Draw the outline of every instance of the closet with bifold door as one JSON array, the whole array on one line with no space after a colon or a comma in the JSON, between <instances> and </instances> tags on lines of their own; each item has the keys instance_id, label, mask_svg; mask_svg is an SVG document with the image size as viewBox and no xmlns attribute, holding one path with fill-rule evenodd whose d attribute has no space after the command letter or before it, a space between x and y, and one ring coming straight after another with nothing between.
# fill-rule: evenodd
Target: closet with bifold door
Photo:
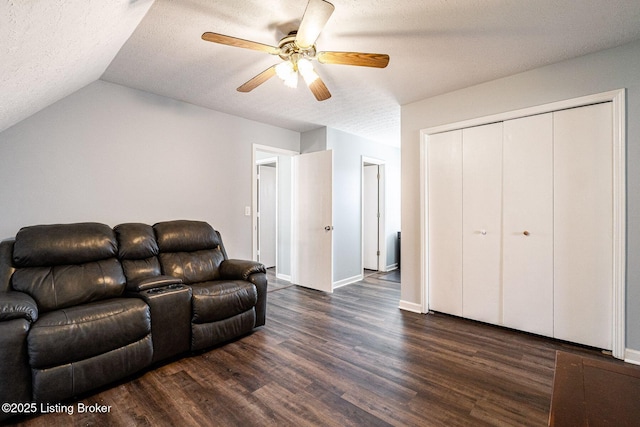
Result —
<instances>
[{"instance_id":1,"label":"closet with bifold door","mask_svg":"<svg viewBox=\"0 0 640 427\"><path fill-rule=\"evenodd\" d=\"M612 102L597 104L534 115L429 135L426 144L428 283L428 309L489 323L605 349L612 348L613 221L613 155Z\"/></svg>"}]
</instances>

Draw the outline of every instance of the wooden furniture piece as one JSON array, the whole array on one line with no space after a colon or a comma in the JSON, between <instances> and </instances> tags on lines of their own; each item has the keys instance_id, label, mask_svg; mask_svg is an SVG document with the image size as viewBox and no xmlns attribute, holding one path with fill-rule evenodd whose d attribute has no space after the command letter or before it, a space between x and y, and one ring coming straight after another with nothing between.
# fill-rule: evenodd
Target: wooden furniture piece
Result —
<instances>
[{"instance_id":1,"label":"wooden furniture piece","mask_svg":"<svg viewBox=\"0 0 640 427\"><path fill-rule=\"evenodd\" d=\"M558 351L556 355L556 363L549 420L549 425L558 427L567 426L575 427L582 426L637 426L640 422L640 368L620 361L597 359Z\"/></svg>"}]
</instances>

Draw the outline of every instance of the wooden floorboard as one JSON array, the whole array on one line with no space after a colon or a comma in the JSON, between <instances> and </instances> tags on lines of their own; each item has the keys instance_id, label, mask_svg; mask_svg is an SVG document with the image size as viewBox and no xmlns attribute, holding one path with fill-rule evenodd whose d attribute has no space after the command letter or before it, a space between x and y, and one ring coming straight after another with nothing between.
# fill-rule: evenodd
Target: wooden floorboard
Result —
<instances>
[{"instance_id":1,"label":"wooden floorboard","mask_svg":"<svg viewBox=\"0 0 640 427\"><path fill-rule=\"evenodd\" d=\"M111 412L104 414L54 413L10 420L13 424L23 426L204 426L544 426L548 423L556 350L606 359L597 351L544 338L440 314L423 315L399 310L400 287L397 275L372 274L359 283L340 288L329 294L289 285L272 277L274 285L268 295L267 324L247 336L209 351L184 357L154 368L119 384L67 403L77 409L77 403L111 405Z\"/></svg>"}]
</instances>

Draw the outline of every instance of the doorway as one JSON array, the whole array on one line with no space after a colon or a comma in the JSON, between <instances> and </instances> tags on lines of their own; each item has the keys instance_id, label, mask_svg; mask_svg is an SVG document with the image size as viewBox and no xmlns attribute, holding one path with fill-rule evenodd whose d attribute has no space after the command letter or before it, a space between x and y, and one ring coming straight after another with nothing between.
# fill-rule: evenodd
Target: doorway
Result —
<instances>
[{"instance_id":1,"label":"doorway","mask_svg":"<svg viewBox=\"0 0 640 427\"><path fill-rule=\"evenodd\" d=\"M362 157L362 164L362 264L363 276L380 271L387 271L386 264L386 249L384 187L384 162L377 159Z\"/></svg>"},{"instance_id":2,"label":"doorway","mask_svg":"<svg viewBox=\"0 0 640 427\"><path fill-rule=\"evenodd\" d=\"M253 259L263 263L269 268L269 272L277 278L287 282L291 282L292 232L292 157L299 154L294 151L261 145L254 143L252 157L252 208L246 212L252 215L252 249ZM261 187L258 177L259 172L265 182Z\"/></svg>"},{"instance_id":3,"label":"doorway","mask_svg":"<svg viewBox=\"0 0 640 427\"><path fill-rule=\"evenodd\" d=\"M257 166L257 185L258 189L257 194L258 199L257 208L257 261L261 263L267 268L275 268L277 264L277 251L278 221L277 214L278 202L277 179L278 161L277 157L263 160L259 160Z\"/></svg>"}]
</instances>

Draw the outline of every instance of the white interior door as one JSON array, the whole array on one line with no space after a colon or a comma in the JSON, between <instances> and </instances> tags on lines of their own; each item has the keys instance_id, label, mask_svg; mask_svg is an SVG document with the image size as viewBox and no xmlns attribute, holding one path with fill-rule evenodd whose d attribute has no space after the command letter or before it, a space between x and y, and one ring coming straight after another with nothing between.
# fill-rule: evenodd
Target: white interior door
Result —
<instances>
[{"instance_id":1,"label":"white interior door","mask_svg":"<svg viewBox=\"0 0 640 427\"><path fill-rule=\"evenodd\" d=\"M546 336L553 336L553 118L551 113L504 121L503 160L503 324L509 327Z\"/></svg>"},{"instance_id":2,"label":"white interior door","mask_svg":"<svg viewBox=\"0 0 640 427\"><path fill-rule=\"evenodd\" d=\"M612 349L613 237L613 150L612 107L611 102L554 112L554 208L555 212L554 237L555 264L554 273L554 326L556 338L577 342L605 349Z\"/></svg>"},{"instance_id":3,"label":"white interior door","mask_svg":"<svg viewBox=\"0 0 640 427\"><path fill-rule=\"evenodd\" d=\"M502 294L501 278L502 210L502 123L496 123L463 130L463 289L463 316L476 320L497 324L501 324Z\"/></svg>"},{"instance_id":4,"label":"white interior door","mask_svg":"<svg viewBox=\"0 0 640 427\"><path fill-rule=\"evenodd\" d=\"M333 260L332 236L333 232L332 215L333 152L329 150L305 154L294 157L294 177L294 257L293 282L298 285L327 292L332 292Z\"/></svg>"},{"instance_id":5,"label":"white interior door","mask_svg":"<svg viewBox=\"0 0 640 427\"><path fill-rule=\"evenodd\" d=\"M259 247L259 261L268 268L275 267L276 263L277 243L276 245L277 233L277 172L276 163L259 165L259 195L258 199L259 221L258 229L259 231L258 241Z\"/></svg>"},{"instance_id":6,"label":"white interior door","mask_svg":"<svg viewBox=\"0 0 640 427\"><path fill-rule=\"evenodd\" d=\"M379 232L380 211L379 198L379 165L366 165L363 169L363 249L363 268L371 270L379 270L380 239Z\"/></svg>"}]
</instances>

